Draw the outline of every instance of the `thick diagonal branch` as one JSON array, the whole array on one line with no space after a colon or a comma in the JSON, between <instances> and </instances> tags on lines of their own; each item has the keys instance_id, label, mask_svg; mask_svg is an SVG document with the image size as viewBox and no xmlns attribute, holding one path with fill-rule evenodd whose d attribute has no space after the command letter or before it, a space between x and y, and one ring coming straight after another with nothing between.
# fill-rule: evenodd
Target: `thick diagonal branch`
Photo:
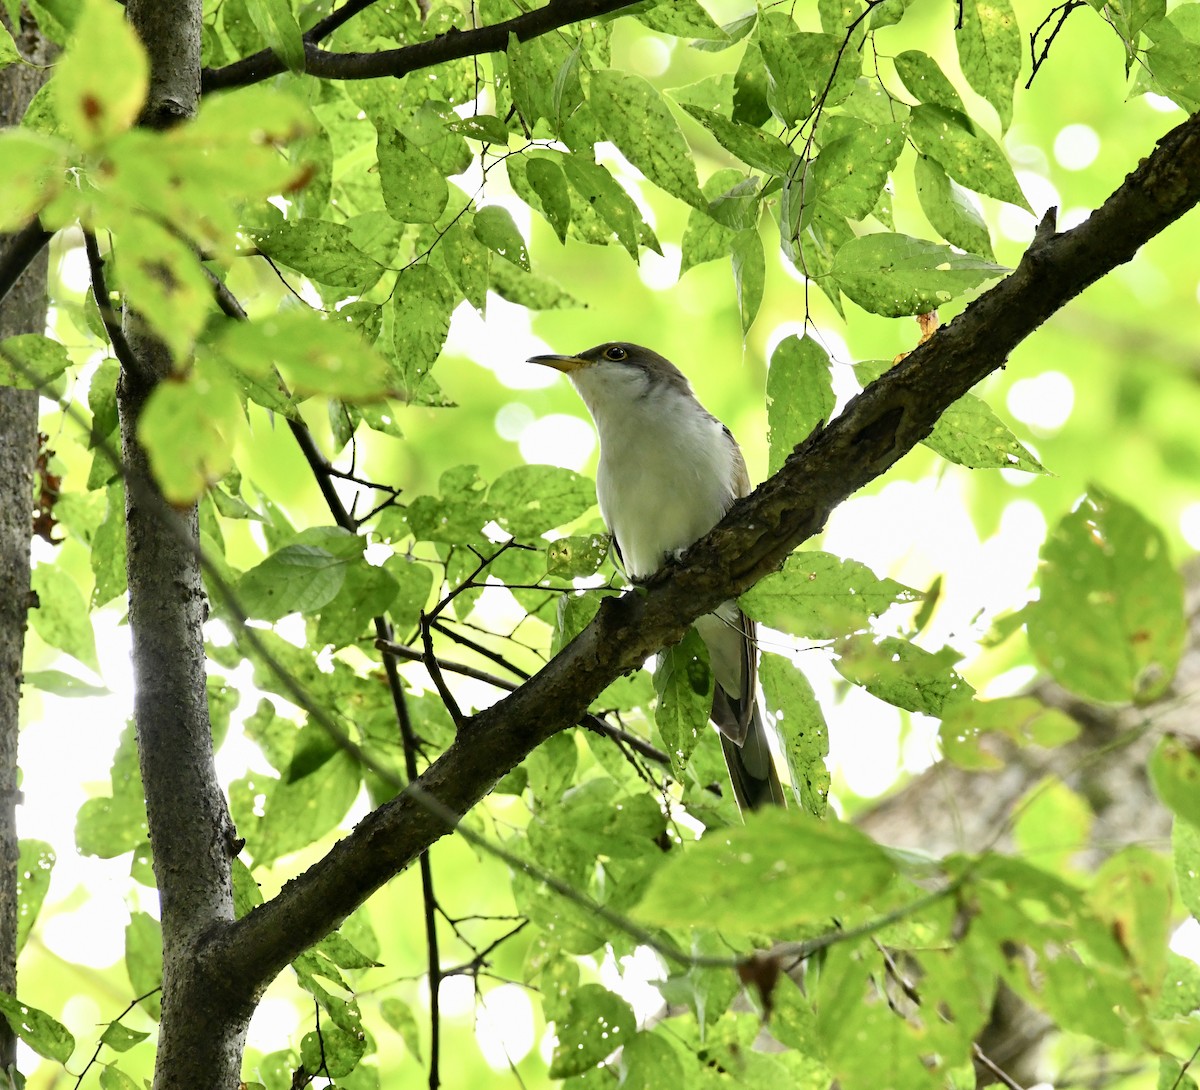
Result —
<instances>
[{"instance_id":1,"label":"thick diagonal branch","mask_svg":"<svg viewBox=\"0 0 1200 1090\"><path fill-rule=\"evenodd\" d=\"M619 674L638 668L654 651L681 638L691 621L779 567L789 552L820 529L835 506L890 467L930 432L940 414L956 399L1005 362L1012 349L1085 288L1133 257L1138 248L1200 202L1200 118L1198 114L1167 134L1107 202L1079 227L1058 235L1047 218L1016 270L926 343L856 397L836 419L798 446L781 470L733 508L719 526L687 552L680 564L659 574L644 588L605 602L595 621L524 686L467 722L455 742L416 784L446 809L436 814L408 791L372 813L320 861L271 900L225 931L217 941L232 976L258 990L309 943L321 936L449 829L447 814L463 815L489 792L497 780L547 738L578 721L591 701Z\"/></svg>"}]
</instances>

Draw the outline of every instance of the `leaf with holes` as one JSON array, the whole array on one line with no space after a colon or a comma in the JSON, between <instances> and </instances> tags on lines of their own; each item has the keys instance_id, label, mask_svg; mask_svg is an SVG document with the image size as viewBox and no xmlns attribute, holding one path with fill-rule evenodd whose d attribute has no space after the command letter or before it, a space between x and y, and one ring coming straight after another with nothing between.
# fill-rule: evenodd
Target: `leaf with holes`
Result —
<instances>
[{"instance_id":1,"label":"leaf with holes","mask_svg":"<svg viewBox=\"0 0 1200 1090\"><path fill-rule=\"evenodd\" d=\"M1009 273L1009 269L972 255L958 253L950 248L902 234L878 233L850 239L837 252L829 273L841 291L868 312L892 317L922 314L935 310L967 291Z\"/></svg>"}]
</instances>

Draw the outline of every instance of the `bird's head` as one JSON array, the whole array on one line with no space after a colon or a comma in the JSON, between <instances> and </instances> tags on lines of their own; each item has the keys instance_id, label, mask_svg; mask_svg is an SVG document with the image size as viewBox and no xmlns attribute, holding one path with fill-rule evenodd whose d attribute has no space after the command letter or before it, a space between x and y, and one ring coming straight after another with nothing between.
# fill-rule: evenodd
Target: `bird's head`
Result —
<instances>
[{"instance_id":1,"label":"bird's head","mask_svg":"<svg viewBox=\"0 0 1200 1090\"><path fill-rule=\"evenodd\" d=\"M531 357L528 362L548 366L567 374L596 419L607 411L619 411L622 406L647 397L677 395L693 397L687 378L669 361L649 348L626 342L606 342L575 355L548 354Z\"/></svg>"}]
</instances>

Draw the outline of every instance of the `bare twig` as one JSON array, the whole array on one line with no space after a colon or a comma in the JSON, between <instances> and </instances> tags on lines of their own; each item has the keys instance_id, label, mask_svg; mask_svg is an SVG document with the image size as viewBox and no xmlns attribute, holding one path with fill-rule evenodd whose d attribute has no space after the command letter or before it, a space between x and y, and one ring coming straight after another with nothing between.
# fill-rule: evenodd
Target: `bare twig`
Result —
<instances>
[{"instance_id":1,"label":"bare twig","mask_svg":"<svg viewBox=\"0 0 1200 1090\"><path fill-rule=\"evenodd\" d=\"M1029 41L1032 66L1031 73L1025 85L1026 90L1030 88L1042 64L1046 61L1053 42L1061 30L1072 11L1080 7L1086 6L1086 0L1067 0L1051 10L1042 22L1030 35ZM1058 20L1045 39L1040 55L1036 51L1037 38L1057 14Z\"/></svg>"}]
</instances>

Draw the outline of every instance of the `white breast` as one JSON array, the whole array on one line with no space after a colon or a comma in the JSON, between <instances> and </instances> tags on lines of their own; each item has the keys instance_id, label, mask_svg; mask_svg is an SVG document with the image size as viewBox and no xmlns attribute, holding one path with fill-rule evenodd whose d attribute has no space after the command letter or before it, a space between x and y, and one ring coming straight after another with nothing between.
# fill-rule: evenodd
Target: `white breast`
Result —
<instances>
[{"instance_id":1,"label":"white breast","mask_svg":"<svg viewBox=\"0 0 1200 1090\"><path fill-rule=\"evenodd\" d=\"M718 422L702 410L694 399L670 387L629 398L626 391L611 401L581 388L597 425L602 447L596 482L601 515L618 542L628 575L641 578L657 570L668 556L687 547L711 529L728 509L734 497L738 463L733 442Z\"/></svg>"}]
</instances>

